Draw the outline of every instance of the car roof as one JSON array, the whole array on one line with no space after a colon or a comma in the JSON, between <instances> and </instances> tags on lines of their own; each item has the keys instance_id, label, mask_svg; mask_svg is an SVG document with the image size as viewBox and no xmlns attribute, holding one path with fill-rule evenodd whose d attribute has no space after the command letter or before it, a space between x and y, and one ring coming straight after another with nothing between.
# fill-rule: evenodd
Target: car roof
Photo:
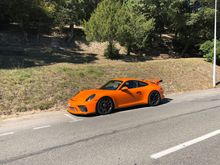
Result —
<instances>
[{"instance_id":1,"label":"car roof","mask_svg":"<svg viewBox=\"0 0 220 165\"><path fill-rule=\"evenodd\" d=\"M127 81L134 80L138 80L140 79L132 78L115 78L111 80L115 80L124 81L122 82Z\"/></svg>"}]
</instances>

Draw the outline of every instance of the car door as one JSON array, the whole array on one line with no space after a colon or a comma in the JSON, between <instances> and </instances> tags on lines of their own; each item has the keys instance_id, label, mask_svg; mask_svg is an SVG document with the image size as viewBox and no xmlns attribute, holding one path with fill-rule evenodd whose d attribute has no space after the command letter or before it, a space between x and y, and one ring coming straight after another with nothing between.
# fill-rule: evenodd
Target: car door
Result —
<instances>
[{"instance_id":1,"label":"car door","mask_svg":"<svg viewBox=\"0 0 220 165\"><path fill-rule=\"evenodd\" d=\"M117 101L118 107L126 107L138 104L140 101L141 96L142 94L140 90L138 88L138 82L134 80L129 81L125 82L119 90L117 90L117 92L116 97L115 95ZM120 90L124 87L126 87L129 89L127 90Z\"/></svg>"},{"instance_id":2,"label":"car door","mask_svg":"<svg viewBox=\"0 0 220 165\"><path fill-rule=\"evenodd\" d=\"M136 97L138 97L138 103L141 104L147 103L147 99L149 88L148 90L149 86L148 88L148 83L142 81L138 81L137 94L140 94Z\"/></svg>"}]
</instances>

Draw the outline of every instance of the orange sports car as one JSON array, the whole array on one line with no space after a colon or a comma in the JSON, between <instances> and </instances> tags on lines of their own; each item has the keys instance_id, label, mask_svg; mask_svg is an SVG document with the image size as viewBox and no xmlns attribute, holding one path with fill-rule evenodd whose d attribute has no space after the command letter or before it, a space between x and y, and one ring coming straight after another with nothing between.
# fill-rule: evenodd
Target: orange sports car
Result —
<instances>
[{"instance_id":1,"label":"orange sports car","mask_svg":"<svg viewBox=\"0 0 220 165\"><path fill-rule=\"evenodd\" d=\"M119 79L114 79L110 81L100 88L98 89L94 89L81 91L74 96L74 97L69 100L68 105L68 111L72 114L84 115L89 114L96 113L102 115L108 114L115 110L115 109L128 107L147 104L151 106L155 106L159 104L164 97L164 92L160 84L163 80L141 80L130 78L117 78Z\"/></svg>"}]
</instances>

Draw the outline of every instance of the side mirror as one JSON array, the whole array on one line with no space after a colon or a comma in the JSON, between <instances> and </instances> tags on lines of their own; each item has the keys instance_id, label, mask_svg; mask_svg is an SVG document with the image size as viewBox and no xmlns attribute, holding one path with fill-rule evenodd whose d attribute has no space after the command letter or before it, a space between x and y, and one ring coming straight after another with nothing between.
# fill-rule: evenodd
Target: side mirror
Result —
<instances>
[{"instance_id":1,"label":"side mirror","mask_svg":"<svg viewBox=\"0 0 220 165\"><path fill-rule=\"evenodd\" d=\"M128 87L125 86L120 89L123 91L128 91Z\"/></svg>"}]
</instances>

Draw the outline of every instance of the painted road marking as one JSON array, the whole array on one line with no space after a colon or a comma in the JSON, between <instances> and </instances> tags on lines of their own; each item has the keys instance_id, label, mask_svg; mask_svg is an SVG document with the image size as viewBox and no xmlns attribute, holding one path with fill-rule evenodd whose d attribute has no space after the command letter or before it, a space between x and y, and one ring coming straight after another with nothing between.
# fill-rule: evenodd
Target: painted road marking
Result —
<instances>
[{"instance_id":1,"label":"painted road marking","mask_svg":"<svg viewBox=\"0 0 220 165\"><path fill-rule=\"evenodd\" d=\"M51 127L51 125L44 125L46 126L42 126L33 128L35 130L37 130L47 128Z\"/></svg>"},{"instance_id":2,"label":"painted road marking","mask_svg":"<svg viewBox=\"0 0 220 165\"><path fill-rule=\"evenodd\" d=\"M178 145L162 151L157 153L150 156L153 159L158 159L162 157L177 151L185 148L197 143L205 140L212 137L216 136L220 134L220 130L215 130L217 131L212 132L197 138L184 143Z\"/></svg>"},{"instance_id":3,"label":"painted road marking","mask_svg":"<svg viewBox=\"0 0 220 165\"><path fill-rule=\"evenodd\" d=\"M78 122L83 120L79 119L76 119L78 120L69 121L69 123L73 123Z\"/></svg>"},{"instance_id":4,"label":"painted road marking","mask_svg":"<svg viewBox=\"0 0 220 165\"><path fill-rule=\"evenodd\" d=\"M83 119L78 119L69 114L64 114L65 116L73 120L71 121L70 122L70 123L77 122L77 121L81 121Z\"/></svg>"},{"instance_id":5,"label":"painted road marking","mask_svg":"<svg viewBox=\"0 0 220 165\"><path fill-rule=\"evenodd\" d=\"M8 132L0 134L0 137L10 135L14 134L14 132Z\"/></svg>"}]
</instances>

